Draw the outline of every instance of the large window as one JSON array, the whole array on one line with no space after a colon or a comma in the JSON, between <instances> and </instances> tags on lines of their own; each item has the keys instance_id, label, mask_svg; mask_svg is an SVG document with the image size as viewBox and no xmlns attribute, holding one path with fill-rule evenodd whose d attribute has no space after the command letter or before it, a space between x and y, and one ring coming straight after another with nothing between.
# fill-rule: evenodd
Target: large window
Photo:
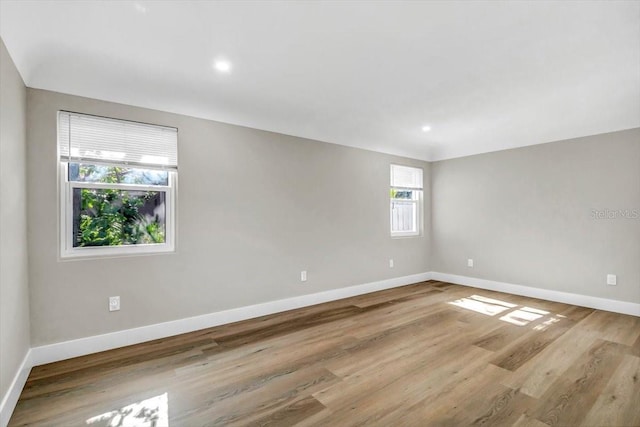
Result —
<instances>
[{"instance_id":1,"label":"large window","mask_svg":"<svg viewBox=\"0 0 640 427\"><path fill-rule=\"evenodd\" d=\"M174 251L174 225L177 171L177 129L61 111L58 115L58 134L61 196L60 211L60 237L61 257L105 256Z\"/></svg>"},{"instance_id":2,"label":"large window","mask_svg":"<svg viewBox=\"0 0 640 427\"><path fill-rule=\"evenodd\" d=\"M421 213L423 182L423 171L419 168L397 165L392 164L390 171L390 226L391 236L395 237L416 236L420 234L421 230Z\"/></svg>"}]
</instances>

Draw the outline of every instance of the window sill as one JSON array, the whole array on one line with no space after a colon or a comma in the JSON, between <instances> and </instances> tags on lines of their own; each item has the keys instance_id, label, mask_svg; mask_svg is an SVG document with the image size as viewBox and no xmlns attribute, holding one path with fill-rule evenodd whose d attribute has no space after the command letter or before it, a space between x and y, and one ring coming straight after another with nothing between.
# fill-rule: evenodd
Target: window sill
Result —
<instances>
[{"instance_id":1,"label":"window sill","mask_svg":"<svg viewBox=\"0 0 640 427\"><path fill-rule=\"evenodd\" d=\"M393 239L398 239L411 238L420 237L423 235L420 233L405 233L403 234L392 234L389 236Z\"/></svg>"},{"instance_id":2,"label":"window sill","mask_svg":"<svg viewBox=\"0 0 640 427\"><path fill-rule=\"evenodd\" d=\"M141 256L161 255L172 254L176 253L174 245L166 244L160 244L156 245L140 245L125 247L93 247L77 248L60 253L59 261L91 260L110 258L117 258Z\"/></svg>"}]
</instances>

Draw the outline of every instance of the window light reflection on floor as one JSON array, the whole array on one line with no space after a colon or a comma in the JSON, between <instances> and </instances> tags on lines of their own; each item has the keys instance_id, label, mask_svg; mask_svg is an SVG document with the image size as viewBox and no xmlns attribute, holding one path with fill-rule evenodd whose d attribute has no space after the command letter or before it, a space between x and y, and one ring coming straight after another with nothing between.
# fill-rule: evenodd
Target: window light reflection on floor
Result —
<instances>
[{"instance_id":1,"label":"window light reflection on floor","mask_svg":"<svg viewBox=\"0 0 640 427\"><path fill-rule=\"evenodd\" d=\"M560 321L560 319L556 317L552 317L540 324L535 326L533 329L538 331L542 331L546 329L550 326Z\"/></svg>"},{"instance_id":2,"label":"window light reflection on floor","mask_svg":"<svg viewBox=\"0 0 640 427\"><path fill-rule=\"evenodd\" d=\"M91 425L110 427L168 427L168 394L166 393L131 404L119 409L107 412L103 414L92 417L86 420L86 424Z\"/></svg>"},{"instance_id":3,"label":"window light reflection on floor","mask_svg":"<svg viewBox=\"0 0 640 427\"><path fill-rule=\"evenodd\" d=\"M523 307L506 314L499 319L519 326L523 326L548 314L549 312L542 310L527 307Z\"/></svg>"},{"instance_id":4,"label":"window light reflection on floor","mask_svg":"<svg viewBox=\"0 0 640 427\"><path fill-rule=\"evenodd\" d=\"M492 316L513 308L517 306L517 305L494 299L484 297L476 295L473 295L469 297L456 300L448 303L453 305L487 315Z\"/></svg>"},{"instance_id":5,"label":"window light reflection on floor","mask_svg":"<svg viewBox=\"0 0 640 427\"><path fill-rule=\"evenodd\" d=\"M532 328L537 331L543 331L552 325L558 323L561 319L567 317L562 315L553 315L547 311L535 308L524 306L518 307L518 305L495 299L484 297L476 295L449 302L449 304L486 315L491 316L502 314L499 320L518 326L523 326L549 315L550 317Z\"/></svg>"}]
</instances>

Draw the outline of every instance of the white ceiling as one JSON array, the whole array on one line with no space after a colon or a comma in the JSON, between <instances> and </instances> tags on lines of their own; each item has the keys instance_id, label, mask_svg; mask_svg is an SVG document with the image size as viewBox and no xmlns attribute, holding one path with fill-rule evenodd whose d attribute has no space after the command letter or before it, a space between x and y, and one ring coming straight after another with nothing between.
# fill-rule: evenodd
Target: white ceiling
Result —
<instances>
[{"instance_id":1,"label":"white ceiling","mask_svg":"<svg viewBox=\"0 0 640 427\"><path fill-rule=\"evenodd\" d=\"M434 160L626 129L640 126L640 2L593 1L553 2L403 2L359 1L349 2L65 1L0 1L0 34L28 86L162 110L421 159ZM229 75L213 71L212 62L220 56L231 61L234 67ZM431 132L421 132L424 125L432 126Z\"/></svg>"}]
</instances>

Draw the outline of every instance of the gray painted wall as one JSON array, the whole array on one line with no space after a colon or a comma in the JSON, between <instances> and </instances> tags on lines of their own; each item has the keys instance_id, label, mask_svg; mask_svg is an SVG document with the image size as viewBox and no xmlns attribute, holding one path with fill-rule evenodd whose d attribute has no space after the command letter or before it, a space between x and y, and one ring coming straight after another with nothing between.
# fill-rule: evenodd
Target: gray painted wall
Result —
<instances>
[{"instance_id":1,"label":"gray painted wall","mask_svg":"<svg viewBox=\"0 0 640 427\"><path fill-rule=\"evenodd\" d=\"M0 38L0 350L0 400L4 397L30 346L29 300L28 277L26 203L27 199L26 166L26 88L2 40Z\"/></svg>"},{"instance_id":2,"label":"gray painted wall","mask_svg":"<svg viewBox=\"0 0 640 427\"><path fill-rule=\"evenodd\" d=\"M31 304L31 340L35 346L162 322L242 306L432 270L640 303L640 219L592 219L592 209L640 209L640 129L438 162L433 164L184 116L39 90L27 89L29 241ZM58 207L56 141L56 112L61 109L179 127L178 241L176 254L88 260L60 261L58 257ZM388 229L389 164L395 162L425 168L425 233L419 238L390 239ZM109 314L106 301L109 295L121 295L122 311ZM606 273L618 274L618 287L604 285ZM309 281L299 283L299 271L308 270ZM472 270L465 266L469 256L477 262ZM395 259L395 269L388 269L388 259Z\"/></svg>"},{"instance_id":3,"label":"gray painted wall","mask_svg":"<svg viewBox=\"0 0 640 427\"><path fill-rule=\"evenodd\" d=\"M429 271L429 243L426 237L392 239L389 235L389 165L393 162L425 168L425 188L429 189L429 163L178 115L45 91L28 89L28 116L29 232L32 342L35 346L104 333L357 284ZM177 215L177 254L91 260L58 261L56 114L61 109L178 127L179 131L179 175ZM106 303L109 295L121 295L122 311L109 313ZM308 282L299 282L300 270L308 270ZM395 260L395 269L389 269L389 257ZM429 231L428 207L424 228Z\"/></svg>"},{"instance_id":4,"label":"gray painted wall","mask_svg":"<svg viewBox=\"0 0 640 427\"><path fill-rule=\"evenodd\" d=\"M630 302L640 302L640 128L624 131L432 163L432 269L436 271ZM601 211L626 209L633 218L593 219L593 208ZM607 273L618 274L618 286L606 286ZM476 260L473 268L466 267L467 257Z\"/></svg>"}]
</instances>

